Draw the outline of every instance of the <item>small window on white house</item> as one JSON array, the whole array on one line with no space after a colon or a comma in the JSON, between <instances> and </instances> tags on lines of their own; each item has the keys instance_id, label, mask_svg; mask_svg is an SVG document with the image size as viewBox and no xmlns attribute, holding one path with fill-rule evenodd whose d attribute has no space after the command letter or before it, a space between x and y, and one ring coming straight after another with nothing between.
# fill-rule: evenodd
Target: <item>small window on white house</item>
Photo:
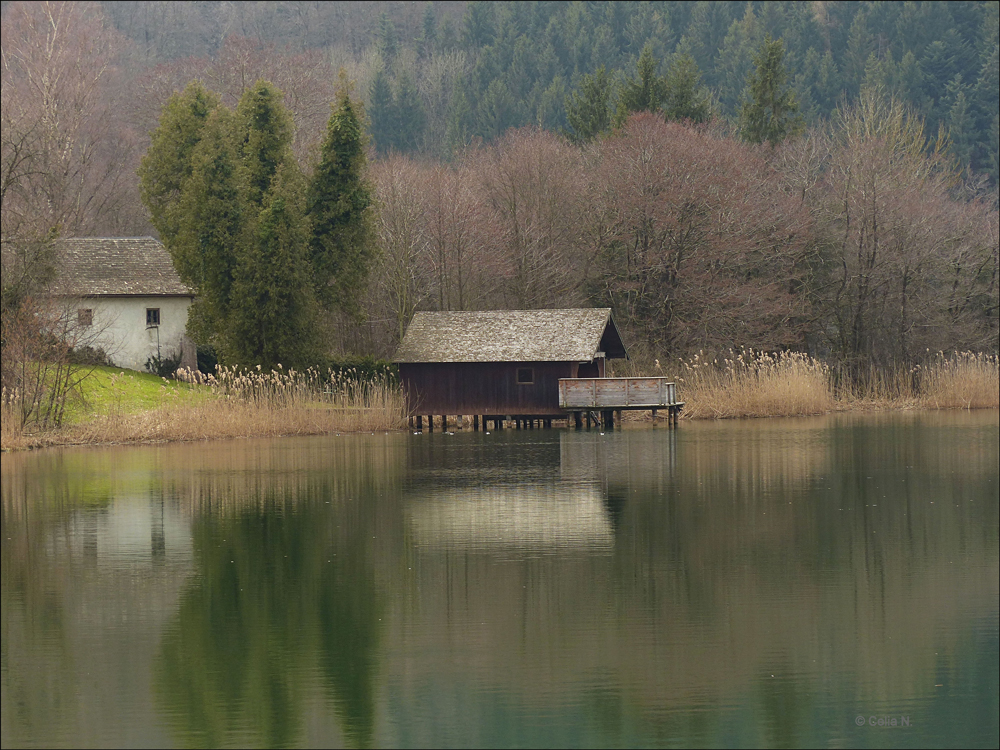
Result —
<instances>
[{"instance_id":1,"label":"small window on white house","mask_svg":"<svg viewBox=\"0 0 1000 750\"><path fill-rule=\"evenodd\" d=\"M81 327L87 327L93 324L93 309L78 309L78 325Z\"/></svg>"},{"instance_id":2,"label":"small window on white house","mask_svg":"<svg viewBox=\"0 0 1000 750\"><path fill-rule=\"evenodd\" d=\"M152 326L160 326L160 308L146 308L146 323L147 327Z\"/></svg>"},{"instance_id":3,"label":"small window on white house","mask_svg":"<svg viewBox=\"0 0 1000 750\"><path fill-rule=\"evenodd\" d=\"M517 368L517 384L534 384L534 377L533 368Z\"/></svg>"}]
</instances>

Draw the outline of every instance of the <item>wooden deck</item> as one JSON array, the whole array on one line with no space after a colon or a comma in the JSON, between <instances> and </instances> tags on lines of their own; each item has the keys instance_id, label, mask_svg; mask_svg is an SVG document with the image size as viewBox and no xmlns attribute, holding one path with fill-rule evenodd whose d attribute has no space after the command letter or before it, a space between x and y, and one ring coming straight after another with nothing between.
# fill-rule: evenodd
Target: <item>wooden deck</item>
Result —
<instances>
[{"instance_id":1,"label":"wooden deck","mask_svg":"<svg viewBox=\"0 0 1000 750\"><path fill-rule=\"evenodd\" d=\"M579 378L559 380L559 398L560 408L567 410L588 409L602 410L607 409L663 409L674 406L682 406L683 402L677 402L675 383L660 377L647 377L643 378Z\"/></svg>"},{"instance_id":2,"label":"wooden deck","mask_svg":"<svg viewBox=\"0 0 1000 750\"><path fill-rule=\"evenodd\" d=\"M560 408L574 413L575 421L580 424L582 414L586 414L589 426L592 411L599 416L606 426L613 426L615 411L649 409L655 419L658 410L667 410L667 419L675 424L684 402L677 401L676 384L662 377L644 377L640 378L576 378L559 380L559 402Z\"/></svg>"}]
</instances>

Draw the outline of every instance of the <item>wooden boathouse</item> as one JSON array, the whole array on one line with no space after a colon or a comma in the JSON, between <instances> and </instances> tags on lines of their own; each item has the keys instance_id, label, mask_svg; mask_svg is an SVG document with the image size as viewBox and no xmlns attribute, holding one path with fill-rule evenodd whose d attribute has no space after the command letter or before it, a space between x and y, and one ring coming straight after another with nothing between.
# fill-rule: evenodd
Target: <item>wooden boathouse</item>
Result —
<instances>
[{"instance_id":1,"label":"wooden boathouse","mask_svg":"<svg viewBox=\"0 0 1000 750\"><path fill-rule=\"evenodd\" d=\"M661 378L605 378L607 359L628 357L609 308L590 309L530 310L474 312L416 312L394 357L407 400L410 421L422 429L423 415L428 417L428 426L433 429L436 414L443 428L452 414L460 425L465 414L472 417L474 429L492 419L497 429L507 420L514 420L518 426L533 426L539 421L549 427L553 419L574 418L577 425L599 415L607 425L613 422L613 411L624 409L664 409L674 418L678 407L672 385Z\"/></svg>"}]
</instances>

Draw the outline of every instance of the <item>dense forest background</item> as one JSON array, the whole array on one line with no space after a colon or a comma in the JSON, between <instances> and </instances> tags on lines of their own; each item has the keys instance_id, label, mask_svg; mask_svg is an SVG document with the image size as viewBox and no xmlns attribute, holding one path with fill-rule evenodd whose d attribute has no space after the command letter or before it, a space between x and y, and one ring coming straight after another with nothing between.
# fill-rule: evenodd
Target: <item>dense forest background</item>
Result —
<instances>
[{"instance_id":1,"label":"dense forest background","mask_svg":"<svg viewBox=\"0 0 1000 750\"><path fill-rule=\"evenodd\" d=\"M292 152L307 179L317 164L341 68L352 82L369 136L368 178L373 189L372 227L378 245L361 308L324 316L325 340L337 351L389 356L413 310L610 304L635 352L652 357L739 346L804 349L840 362L875 364L910 362L929 348L997 349L997 214L1000 4L996 2L138 2L3 4L4 238L156 233L140 197L137 170L170 95L197 79L231 109L262 77L278 88L293 119ZM774 145L752 143L739 119L766 39L781 40L782 84L794 100L789 137ZM705 107L705 117L671 117L667 100L683 78ZM651 81L663 94L636 106L636 91ZM21 263L18 284L36 273ZM587 107L608 107L587 122Z\"/></svg>"},{"instance_id":2,"label":"dense forest background","mask_svg":"<svg viewBox=\"0 0 1000 750\"><path fill-rule=\"evenodd\" d=\"M631 73L644 46L650 44L663 69L675 53L691 54L722 118L735 118L753 55L767 34L783 40L793 89L808 126L829 118L840 101L855 99L864 85L882 84L924 119L927 132L936 133L940 124L948 126L956 157L997 180L998 10L996 2L717 2L368 2L362 3L286 2L235 3L103 2L110 23L133 42L136 65L177 67L183 76L225 55L226 40L238 37L293 55L320 49L333 67L346 66L367 104L377 149L446 157L476 137L489 141L515 126L534 125L554 132L567 127L565 97L579 86L581 77L603 67L619 82Z\"/></svg>"}]
</instances>

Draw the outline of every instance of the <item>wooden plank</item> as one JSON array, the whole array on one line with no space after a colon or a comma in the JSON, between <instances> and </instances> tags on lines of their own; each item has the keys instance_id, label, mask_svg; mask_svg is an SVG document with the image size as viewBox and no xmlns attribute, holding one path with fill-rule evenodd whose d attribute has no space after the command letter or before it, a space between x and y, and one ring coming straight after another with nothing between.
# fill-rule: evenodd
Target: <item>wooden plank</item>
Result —
<instances>
[{"instance_id":1,"label":"wooden plank","mask_svg":"<svg viewBox=\"0 0 1000 750\"><path fill-rule=\"evenodd\" d=\"M660 408L677 404L675 383L668 381L664 378L582 378L560 379L558 386L560 408L568 410L582 408L604 409L611 408Z\"/></svg>"},{"instance_id":2,"label":"wooden plank","mask_svg":"<svg viewBox=\"0 0 1000 750\"><path fill-rule=\"evenodd\" d=\"M613 379L595 380L596 388L596 398L597 404L603 407L622 406L627 405L626 392L626 379L621 379L615 378Z\"/></svg>"},{"instance_id":3,"label":"wooden plank","mask_svg":"<svg viewBox=\"0 0 1000 750\"><path fill-rule=\"evenodd\" d=\"M642 406L661 405L662 382L662 378L634 378L628 380L628 406Z\"/></svg>"}]
</instances>

